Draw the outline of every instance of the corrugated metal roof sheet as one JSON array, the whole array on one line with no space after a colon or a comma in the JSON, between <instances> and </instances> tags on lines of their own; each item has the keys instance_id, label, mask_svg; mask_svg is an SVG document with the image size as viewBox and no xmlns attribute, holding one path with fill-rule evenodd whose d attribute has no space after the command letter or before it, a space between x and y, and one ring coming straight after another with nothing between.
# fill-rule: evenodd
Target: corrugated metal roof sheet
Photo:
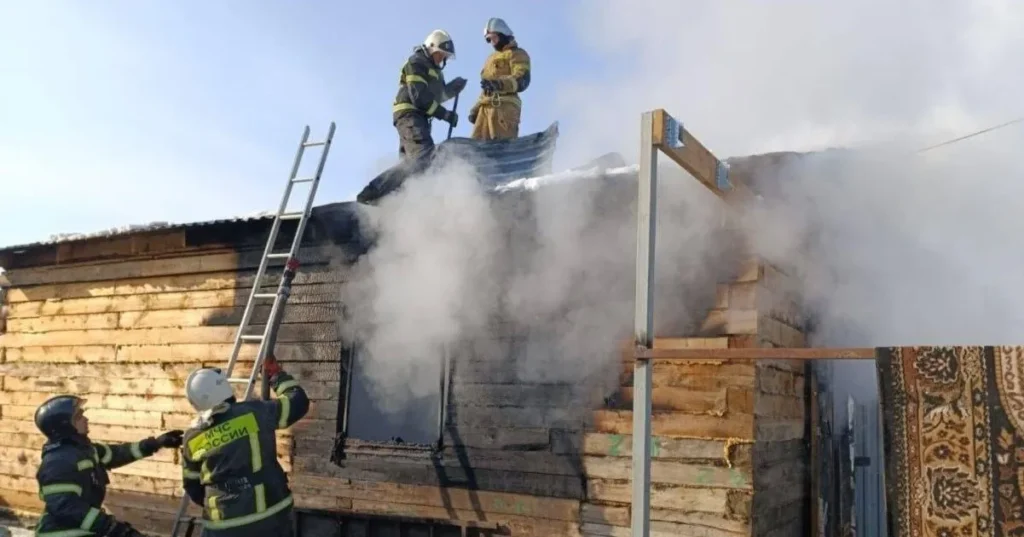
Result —
<instances>
[{"instance_id":1,"label":"corrugated metal roof sheet","mask_svg":"<svg viewBox=\"0 0 1024 537\"><path fill-rule=\"evenodd\" d=\"M453 138L438 144L433 154L420 160L402 162L386 170L370 181L357 197L359 203L373 204L385 196L399 189L408 178L421 173L435 160L451 156L465 160L476 168L480 182L486 187L491 188L519 179L544 175L551 173L553 156L558 136L558 123L554 122L544 131L509 140L482 141L465 138Z\"/></svg>"},{"instance_id":2,"label":"corrugated metal roof sheet","mask_svg":"<svg viewBox=\"0 0 1024 537\"><path fill-rule=\"evenodd\" d=\"M139 233L206 226L220 225L229 223L252 222L262 220L269 220L273 218L274 213L258 213L253 215L194 222L181 223L155 222L148 224L130 225L89 233L64 233L52 236L48 239L29 243L0 247L0 251L17 251L34 247L66 243L97 238L114 237Z\"/></svg>"}]
</instances>

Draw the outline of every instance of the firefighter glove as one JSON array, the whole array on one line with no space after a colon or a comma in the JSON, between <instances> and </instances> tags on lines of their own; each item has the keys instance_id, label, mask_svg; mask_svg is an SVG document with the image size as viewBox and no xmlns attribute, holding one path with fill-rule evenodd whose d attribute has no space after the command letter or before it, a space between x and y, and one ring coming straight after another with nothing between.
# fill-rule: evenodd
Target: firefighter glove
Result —
<instances>
[{"instance_id":1,"label":"firefighter glove","mask_svg":"<svg viewBox=\"0 0 1024 537\"><path fill-rule=\"evenodd\" d=\"M267 379L271 379L281 372L282 368L274 355L269 355L264 359L263 368L264 375Z\"/></svg>"},{"instance_id":2,"label":"firefighter glove","mask_svg":"<svg viewBox=\"0 0 1024 537\"><path fill-rule=\"evenodd\" d=\"M467 117L470 122L470 123L475 125L478 115L478 109L476 108L472 108L474 109L471 109Z\"/></svg>"},{"instance_id":3,"label":"firefighter glove","mask_svg":"<svg viewBox=\"0 0 1024 537\"><path fill-rule=\"evenodd\" d=\"M177 448L182 446L183 442L183 430L172 430L160 435L156 439L161 448Z\"/></svg>"},{"instance_id":4,"label":"firefighter glove","mask_svg":"<svg viewBox=\"0 0 1024 537\"><path fill-rule=\"evenodd\" d=\"M457 126L458 120L458 116L456 112L448 110L443 110L438 114L438 118L450 124L453 128Z\"/></svg>"},{"instance_id":5,"label":"firefighter glove","mask_svg":"<svg viewBox=\"0 0 1024 537\"><path fill-rule=\"evenodd\" d=\"M468 82L465 78L461 77L457 77L450 82L447 86L446 91L450 96L456 95L462 92L465 88Z\"/></svg>"},{"instance_id":6,"label":"firefighter glove","mask_svg":"<svg viewBox=\"0 0 1024 537\"><path fill-rule=\"evenodd\" d=\"M491 80L483 79L480 85L483 92L487 94L495 93L501 89L500 81Z\"/></svg>"}]
</instances>

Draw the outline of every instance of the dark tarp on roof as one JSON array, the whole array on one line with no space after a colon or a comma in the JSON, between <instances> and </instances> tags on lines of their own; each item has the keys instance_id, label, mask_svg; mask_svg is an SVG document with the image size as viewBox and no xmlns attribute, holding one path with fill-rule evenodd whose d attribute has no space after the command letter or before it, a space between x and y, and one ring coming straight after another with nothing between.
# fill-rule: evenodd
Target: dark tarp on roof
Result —
<instances>
[{"instance_id":1,"label":"dark tarp on roof","mask_svg":"<svg viewBox=\"0 0 1024 537\"><path fill-rule=\"evenodd\" d=\"M544 131L510 140L480 141L467 138L452 138L437 145L432 153L421 159L399 163L378 175L358 194L357 201L371 205L390 193L399 189L407 178L425 171L432 163L444 158L454 157L466 160L476 168L480 182L485 188L492 188L517 179L540 176L551 173L553 155L558 135L558 123L554 122Z\"/></svg>"}]
</instances>

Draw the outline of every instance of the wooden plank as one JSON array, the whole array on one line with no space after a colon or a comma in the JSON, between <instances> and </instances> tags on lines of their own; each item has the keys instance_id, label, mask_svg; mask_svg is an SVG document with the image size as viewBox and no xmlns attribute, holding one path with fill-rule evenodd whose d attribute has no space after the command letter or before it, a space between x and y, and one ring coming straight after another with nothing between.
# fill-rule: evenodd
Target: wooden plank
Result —
<instances>
[{"instance_id":1,"label":"wooden plank","mask_svg":"<svg viewBox=\"0 0 1024 537\"><path fill-rule=\"evenodd\" d=\"M8 307L8 320L30 317L36 317L163 310L184 310L198 308L227 308L244 307L249 297L245 291L230 289L205 291L156 293L134 295L46 300L16 303ZM313 284L293 287L293 293L289 299L289 306L304 304L326 304L337 303L340 299L337 286L330 284Z\"/></svg>"},{"instance_id":2,"label":"wooden plank","mask_svg":"<svg viewBox=\"0 0 1024 537\"><path fill-rule=\"evenodd\" d=\"M762 360L804 360L837 359L872 360L876 359L876 352L874 348L741 348L737 349L662 349L638 350L636 355L640 358L669 361L704 360L741 360L745 361Z\"/></svg>"},{"instance_id":3,"label":"wooden plank","mask_svg":"<svg viewBox=\"0 0 1024 537\"><path fill-rule=\"evenodd\" d=\"M100 378L109 379L113 378L128 379L175 379L184 380L198 364L148 363L124 363L120 364L111 362L77 363L51 363L43 362L11 361L0 365L0 375L21 376L25 377L34 376L62 376L78 378ZM111 357L115 352L111 350Z\"/></svg>"},{"instance_id":4,"label":"wooden plank","mask_svg":"<svg viewBox=\"0 0 1024 537\"><path fill-rule=\"evenodd\" d=\"M114 280L133 278L232 271L258 267L263 253L261 248L241 252L233 251L185 256L172 256L130 261L117 260L108 262L65 266L51 266L9 270L7 274L13 288L31 285ZM300 250L299 259L303 266L330 262L335 250L329 247L307 247ZM285 260L273 260L270 265L270 272L280 272Z\"/></svg>"},{"instance_id":5,"label":"wooden plank","mask_svg":"<svg viewBox=\"0 0 1024 537\"><path fill-rule=\"evenodd\" d=\"M681 486L665 486L652 487L650 498L652 508L670 509L687 512L700 512L724 515L729 514L729 490L725 489L697 488ZM631 484L627 481L610 481L598 479L588 479L587 484L587 497L589 501L625 504L631 504L632 491Z\"/></svg>"},{"instance_id":6,"label":"wooden plank","mask_svg":"<svg viewBox=\"0 0 1024 537\"><path fill-rule=\"evenodd\" d=\"M729 413L724 416L683 415L671 413L653 413L652 418L652 431L654 435L677 438L707 438L752 440L754 432L754 415L735 414ZM593 428L597 433L630 434L632 430L632 411L600 410L594 412Z\"/></svg>"},{"instance_id":7,"label":"wooden plank","mask_svg":"<svg viewBox=\"0 0 1024 537\"><path fill-rule=\"evenodd\" d=\"M695 360L693 361L654 361L652 375L654 388L670 387L709 391L732 388L744 388L751 389L754 384L756 371L753 363L728 363L717 361L710 363ZM624 387L632 386L633 364L624 362L620 385Z\"/></svg>"},{"instance_id":8,"label":"wooden plank","mask_svg":"<svg viewBox=\"0 0 1024 537\"><path fill-rule=\"evenodd\" d=\"M751 468L731 467L702 464L688 464L676 461L655 460L651 462L651 483L713 488L726 488L748 490L753 490L752 472ZM588 478L595 478L609 480L630 480L632 473L632 460L620 457L589 457L583 457L583 465Z\"/></svg>"},{"instance_id":9,"label":"wooden plank","mask_svg":"<svg viewBox=\"0 0 1024 537\"><path fill-rule=\"evenodd\" d=\"M662 460L712 461L728 461L735 448L737 443L724 440L696 438L674 438L654 436L651 439L651 459ZM628 458L632 456L632 435L626 434L588 433L583 435L566 433L558 431L553 433L553 452Z\"/></svg>"},{"instance_id":10,"label":"wooden plank","mask_svg":"<svg viewBox=\"0 0 1024 537\"><path fill-rule=\"evenodd\" d=\"M255 284L255 270L238 271L230 270L219 272L121 279L92 282L78 282L9 288L7 297L10 304L43 300L134 295L141 294L243 289L247 291ZM313 265L302 267L293 280L293 287L311 284L335 284L345 281L346 267L339 265ZM263 278L264 286L277 287L281 277L280 271L269 271Z\"/></svg>"},{"instance_id":11,"label":"wooden plank","mask_svg":"<svg viewBox=\"0 0 1024 537\"><path fill-rule=\"evenodd\" d=\"M6 354L5 366L17 363L34 364L71 364L75 363L86 364L111 363L126 364L190 364L190 368L203 363L225 363L231 351L231 343L222 342L209 344L128 345L120 346L111 345L105 346L37 346L5 349L0 347ZM279 343L275 349L278 360L283 363L294 364L306 362L313 363L338 363L342 345L338 342L303 342L299 343ZM250 362L255 359L256 345L244 345L239 352L239 362L244 363ZM285 365L290 370L295 365Z\"/></svg>"},{"instance_id":12,"label":"wooden plank","mask_svg":"<svg viewBox=\"0 0 1024 537\"><path fill-rule=\"evenodd\" d=\"M77 314L36 317L14 318L8 320L7 333L35 333L74 330L117 329L217 326L239 326L245 308L240 306L229 308L198 308L179 310L155 310L92 314ZM341 304L305 305L301 304L289 305L281 319L283 324L318 322L325 323L335 323L341 316ZM272 306L262 305L253 309L251 323L256 324L266 323Z\"/></svg>"},{"instance_id":13,"label":"wooden plank","mask_svg":"<svg viewBox=\"0 0 1024 537\"><path fill-rule=\"evenodd\" d=\"M652 406L653 410L671 410L683 413L722 415L727 411L727 388L721 388L716 390L696 391L688 388L658 387L651 392ZM616 408L632 409L633 404L633 387L625 387L618 390L619 397Z\"/></svg>"},{"instance_id":14,"label":"wooden plank","mask_svg":"<svg viewBox=\"0 0 1024 537\"><path fill-rule=\"evenodd\" d=\"M34 346L108 345L151 345L197 343L218 343L229 342L233 340L237 327L222 326L205 326L201 327L171 328L159 328L132 330L74 330L55 332L22 334L14 333L0 334L0 346L11 348ZM282 342L329 341L337 341L341 338L334 323L297 323L288 325L282 325L279 331L278 340ZM263 329L263 325L252 325L250 333L259 333Z\"/></svg>"},{"instance_id":15,"label":"wooden plank","mask_svg":"<svg viewBox=\"0 0 1024 537\"><path fill-rule=\"evenodd\" d=\"M482 469L453 466L436 467L429 463L403 463L394 459L382 459L353 462L345 461L345 468L326 464L323 456L296 456L293 463L296 471L301 473L366 481L371 481L440 487L462 487L474 490L483 490L535 496L549 496L568 499L581 499L583 492L582 476L553 475L520 471Z\"/></svg>"},{"instance_id":16,"label":"wooden plank","mask_svg":"<svg viewBox=\"0 0 1024 537\"><path fill-rule=\"evenodd\" d=\"M459 488L440 488L433 486L416 485L387 482L352 480L342 478L322 477L299 471L293 474L291 481L297 486L308 487L336 497L369 501L452 509L466 511L511 514L558 520L571 521L578 520L579 501L540 495L535 496Z\"/></svg>"}]
</instances>

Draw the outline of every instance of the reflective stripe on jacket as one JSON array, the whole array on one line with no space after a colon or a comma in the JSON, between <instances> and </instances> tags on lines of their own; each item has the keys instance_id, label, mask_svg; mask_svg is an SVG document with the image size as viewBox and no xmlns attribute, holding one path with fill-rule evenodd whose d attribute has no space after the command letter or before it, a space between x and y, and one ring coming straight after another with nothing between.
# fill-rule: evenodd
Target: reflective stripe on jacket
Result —
<instances>
[{"instance_id":1,"label":"reflective stripe on jacket","mask_svg":"<svg viewBox=\"0 0 1024 537\"><path fill-rule=\"evenodd\" d=\"M443 73L434 63L423 47L417 47L403 66L400 74L399 85L393 105L393 122L406 113L415 112L423 113L428 117L435 117L444 108L440 105L452 97L446 95L446 85Z\"/></svg>"},{"instance_id":2,"label":"reflective stripe on jacket","mask_svg":"<svg viewBox=\"0 0 1024 537\"><path fill-rule=\"evenodd\" d=\"M272 385L277 398L270 400L255 400L233 403L224 412L214 415L210 425L201 429L191 429L185 433L182 455L184 488L193 502L202 506L206 528L213 530L233 528L259 522L291 507L293 501L286 476L277 458L276 430L289 427L308 413L309 403L307 395L295 379L282 371L274 377Z\"/></svg>"},{"instance_id":3,"label":"reflective stripe on jacket","mask_svg":"<svg viewBox=\"0 0 1024 537\"><path fill-rule=\"evenodd\" d=\"M117 468L151 455L160 448L153 437L135 443L107 444L90 442L87 438L79 437L43 445L41 462L37 474L40 498L44 503L44 509L35 530L35 535L39 537L75 537L102 534L114 523L114 518L101 508L109 481L107 470Z\"/></svg>"},{"instance_id":4,"label":"reflective stripe on jacket","mask_svg":"<svg viewBox=\"0 0 1024 537\"><path fill-rule=\"evenodd\" d=\"M496 94L481 94L474 108L485 105L498 107L502 103L510 103L521 108L521 100L518 94L529 87L531 79L531 59L527 52L518 46L514 39L503 50L493 52L487 59L481 71L481 78L498 82L499 89Z\"/></svg>"}]
</instances>

